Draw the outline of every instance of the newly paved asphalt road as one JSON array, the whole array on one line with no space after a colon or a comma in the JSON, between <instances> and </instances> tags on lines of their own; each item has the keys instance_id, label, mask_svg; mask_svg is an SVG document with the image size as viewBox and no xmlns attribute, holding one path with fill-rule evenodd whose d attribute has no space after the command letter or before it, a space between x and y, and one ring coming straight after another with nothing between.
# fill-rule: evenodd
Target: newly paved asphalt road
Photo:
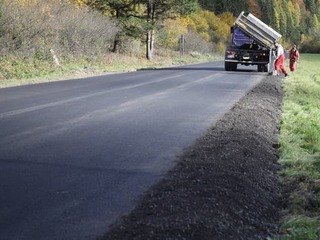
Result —
<instances>
[{"instance_id":1,"label":"newly paved asphalt road","mask_svg":"<svg viewBox=\"0 0 320 240\"><path fill-rule=\"evenodd\" d=\"M72 80L19 87L0 89L0 240L44 240L48 239L69 240L95 239L105 233L109 225L131 210L135 205L136 198L158 180L173 165L177 155L199 137L239 100L248 91L267 74L248 71L224 72L222 61L209 63L157 70L148 70L119 74L114 74L84 79Z\"/></svg>"}]
</instances>

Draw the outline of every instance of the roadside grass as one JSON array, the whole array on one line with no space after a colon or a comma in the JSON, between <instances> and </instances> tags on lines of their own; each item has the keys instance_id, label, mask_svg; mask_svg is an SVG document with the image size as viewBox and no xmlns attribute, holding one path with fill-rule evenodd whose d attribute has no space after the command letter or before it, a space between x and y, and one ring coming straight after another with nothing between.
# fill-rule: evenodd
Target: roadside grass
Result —
<instances>
[{"instance_id":1,"label":"roadside grass","mask_svg":"<svg viewBox=\"0 0 320 240\"><path fill-rule=\"evenodd\" d=\"M282 235L276 239L287 240L320 240L320 70L319 65L320 59L320 55L314 54L303 54L298 64L296 72L290 74L290 77L286 78L284 85L283 112L280 125L280 134L279 138L280 148L280 163L283 167L280 175L284 191L284 195L286 202L283 222L280 227Z\"/></svg>"},{"instance_id":2,"label":"roadside grass","mask_svg":"<svg viewBox=\"0 0 320 240\"><path fill-rule=\"evenodd\" d=\"M168 53L155 56L153 60L149 61L144 56L131 56L111 53L105 56L77 57L65 57L59 58L60 66L55 66L50 55L42 54L41 56L25 57L12 56L0 58L0 88L38 83L62 80L66 79L87 77L104 74L118 72L134 71L139 69L178 65L205 62L223 58L216 54L210 54L190 53L182 57L177 53Z\"/></svg>"}]
</instances>

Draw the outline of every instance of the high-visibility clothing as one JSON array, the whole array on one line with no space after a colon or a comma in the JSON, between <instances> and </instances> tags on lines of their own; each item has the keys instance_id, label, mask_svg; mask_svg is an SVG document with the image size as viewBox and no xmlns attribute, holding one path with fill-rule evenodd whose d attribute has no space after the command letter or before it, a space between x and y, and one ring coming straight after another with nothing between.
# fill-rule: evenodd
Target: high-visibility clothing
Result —
<instances>
[{"instance_id":1,"label":"high-visibility clothing","mask_svg":"<svg viewBox=\"0 0 320 240\"><path fill-rule=\"evenodd\" d=\"M287 74L287 73L286 69L284 65L285 60L285 56L286 55L282 54L276 59L275 64L275 69L277 73L278 76L279 74L279 68L286 76Z\"/></svg>"},{"instance_id":2,"label":"high-visibility clothing","mask_svg":"<svg viewBox=\"0 0 320 240\"><path fill-rule=\"evenodd\" d=\"M297 49L291 49L289 56L290 61L289 63L290 67L290 71L293 71L291 72L295 71L297 63L297 61L298 61L300 57L299 53Z\"/></svg>"}]
</instances>

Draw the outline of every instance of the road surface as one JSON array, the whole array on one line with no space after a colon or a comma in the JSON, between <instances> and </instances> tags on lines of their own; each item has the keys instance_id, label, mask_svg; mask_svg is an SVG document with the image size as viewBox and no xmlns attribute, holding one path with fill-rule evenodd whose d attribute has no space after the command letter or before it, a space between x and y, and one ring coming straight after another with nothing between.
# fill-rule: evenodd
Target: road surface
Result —
<instances>
[{"instance_id":1,"label":"road surface","mask_svg":"<svg viewBox=\"0 0 320 240\"><path fill-rule=\"evenodd\" d=\"M197 138L204 134L209 127L265 76L265 74L254 71L225 72L221 61L180 67L147 70L118 74L112 74L96 77L0 89L0 240L46 239L50 240L95 239L105 233L109 225L134 208L137 198L174 165L177 156Z\"/></svg>"}]
</instances>

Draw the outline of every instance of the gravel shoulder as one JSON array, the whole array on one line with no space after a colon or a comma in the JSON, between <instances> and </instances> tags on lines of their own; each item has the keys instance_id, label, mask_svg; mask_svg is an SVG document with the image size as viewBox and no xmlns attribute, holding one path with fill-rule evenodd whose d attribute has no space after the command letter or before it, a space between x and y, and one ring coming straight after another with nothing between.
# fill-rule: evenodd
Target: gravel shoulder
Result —
<instances>
[{"instance_id":1,"label":"gravel shoulder","mask_svg":"<svg viewBox=\"0 0 320 240\"><path fill-rule=\"evenodd\" d=\"M107 240L162 239L199 239L203 240L212 239L231 240L239 239L250 240L265 239L276 234L283 206L280 183L278 177L279 166L278 161L278 147L277 143L283 91L282 86L283 80L272 76L267 77L244 97L208 131L206 135L200 138L181 155L177 159L175 167L165 175L163 179L146 192L139 200L136 207L129 215L125 216L109 228L103 239Z\"/></svg>"}]
</instances>

